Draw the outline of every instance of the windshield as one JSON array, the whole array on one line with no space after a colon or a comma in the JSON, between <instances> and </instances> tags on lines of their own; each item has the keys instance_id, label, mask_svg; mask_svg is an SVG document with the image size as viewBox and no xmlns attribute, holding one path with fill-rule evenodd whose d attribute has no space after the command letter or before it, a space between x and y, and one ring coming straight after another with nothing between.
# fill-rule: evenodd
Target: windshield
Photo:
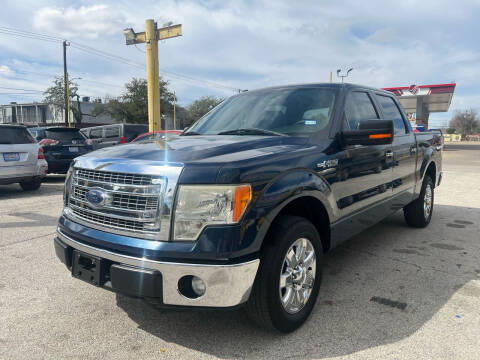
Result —
<instances>
[{"instance_id":1,"label":"windshield","mask_svg":"<svg viewBox=\"0 0 480 360\"><path fill-rule=\"evenodd\" d=\"M187 135L201 134L206 135L220 134L257 135L273 135L274 133L290 135L307 135L320 132L327 137L337 93L337 89L325 88L303 87L305 88L291 88L269 89L245 93L229 98L199 120L184 134Z\"/></svg>"}]
</instances>

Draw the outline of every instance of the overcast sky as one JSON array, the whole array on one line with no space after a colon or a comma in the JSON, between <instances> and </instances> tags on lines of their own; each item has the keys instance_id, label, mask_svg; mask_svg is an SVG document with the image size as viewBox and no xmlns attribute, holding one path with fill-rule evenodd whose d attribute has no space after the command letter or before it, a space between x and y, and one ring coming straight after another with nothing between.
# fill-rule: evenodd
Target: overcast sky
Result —
<instances>
[{"instance_id":1,"label":"overcast sky","mask_svg":"<svg viewBox=\"0 0 480 360\"><path fill-rule=\"evenodd\" d=\"M8 0L1 3L0 26L14 28L62 37L127 58L138 64L145 64L144 45L126 46L122 30L128 26L143 32L145 19L153 18L161 25L169 21L183 24L183 37L167 40L159 45L161 74L168 79L181 104L187 104L202 95L230 96L234 91L216 85L244 89L251 89L274 85L309 82L328 82L330 70L353 67L349 82L381 87L417 85L456 82L457 86L450 110L480 107L480 43L477 38L480 31L480 0L456 0L388 1L384 0L286 1L279 0L261 1L174 1L166 0L148 1L140 0L90 1ZM0 103L41 100L42 95L8 95L22 92L3 88L44 90L52 80L51 75L63 75L61 44L0 34ZM80 77L80 95L96 97L116 96L122 93L124 83L133 77L145 77L145 69L110 60L70 47L67 52L70 77ZM449 119L452 112L430 115L434 119ZM171 73L189 76L203 81L180 80Z\"/></svg>"}]
</instances>

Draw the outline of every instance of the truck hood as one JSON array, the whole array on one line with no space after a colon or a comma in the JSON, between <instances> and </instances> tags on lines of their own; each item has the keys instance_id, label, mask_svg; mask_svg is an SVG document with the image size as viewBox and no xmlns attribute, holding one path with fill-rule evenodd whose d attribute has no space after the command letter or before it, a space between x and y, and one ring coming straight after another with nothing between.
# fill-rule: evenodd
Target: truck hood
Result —
<instances>
[{"instance_id":1,"label":"truck hood","mask_svg":"<svg viewBox=\"0 0 480 360\"><path fill-rule=\"evenodd\" d=\"M274 154L278 155L285 152L290 152L307 147L308 138L298 137L218 135L205 135L201 136L184 136L172 137L167 140L161 140L133 143L105 148L89 153L81 158L90 157L101 158L107 161L113 161L117 159L153 161L180 163L214 163L219 165L258 157L262 157Z\"/></svg>"}]
</instances>

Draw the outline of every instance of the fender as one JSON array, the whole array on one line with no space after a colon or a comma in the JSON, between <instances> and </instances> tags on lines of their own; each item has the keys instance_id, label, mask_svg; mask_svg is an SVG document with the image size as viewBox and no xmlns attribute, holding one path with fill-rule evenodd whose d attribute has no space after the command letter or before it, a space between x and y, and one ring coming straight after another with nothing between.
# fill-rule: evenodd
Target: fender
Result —
<instances>
[{"instance_id":1,"label":"fender","mask_svg":"<svg viewBox=\"0 0 480 360\"><path fill-rule=\"evenodd\" d=\"M302 197L311 197L320 201L326 210L330 220L334 219L336 215L334 210L336 204L328 182L312 170L308 169L293 169L276 177L264 187L260 193L255 195L257 198L245 217L242 223L242 241L250 243L248 245L245 243L240 246L247 251L244 253L259 252L266 234L270 227L272 222L282 209L290 203L295 200Z\"/></svg>"}]
</instances>

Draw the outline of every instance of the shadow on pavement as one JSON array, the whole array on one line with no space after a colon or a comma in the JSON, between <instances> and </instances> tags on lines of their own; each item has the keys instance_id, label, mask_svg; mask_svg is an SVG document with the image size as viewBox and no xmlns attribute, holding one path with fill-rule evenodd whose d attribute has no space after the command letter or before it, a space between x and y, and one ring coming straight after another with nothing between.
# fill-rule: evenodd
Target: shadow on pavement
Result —
<instances>
[{"instance_id":1,"label":"shadow on pavement","mask_svg":"<svg viewBox=\"0 0 480 360\"><path fill-rule=\"evenodd\" d=\"M0 199L9 199L26 198L42 196L49 195L56 192L62 194L65 180L65 175L57 174L51 174L43 179L41 187L37 190L31 191L23 191L19 184L17 183L6 185L0 185Z\"/></svg>"},{"instance_id":2,"label":"shadow on pavement","mask_svg":"<svg viewBox=\"0 0 480 360\"><path fill-rule=\"evenodd\" d=\"M413 334L436 314L463 285L480 276L480 264L479 245L471 239L479 230L480 209L469 209L460 207L436 205L434 218L428 229L411 229L406 226L401 211L353 238L327 255L325 259L323 283L316 306L309 321L293 334L268 333L253 326L242 309L233 311L155 310L140 300L117 295L117 303L140 328L165 341L222 358L315 358L339 356L398 341ZM406 305L404 310L392 305L392 301ZM383 303L372 301L372 296L384 299Z\"/></svg>"}]
</instances>

